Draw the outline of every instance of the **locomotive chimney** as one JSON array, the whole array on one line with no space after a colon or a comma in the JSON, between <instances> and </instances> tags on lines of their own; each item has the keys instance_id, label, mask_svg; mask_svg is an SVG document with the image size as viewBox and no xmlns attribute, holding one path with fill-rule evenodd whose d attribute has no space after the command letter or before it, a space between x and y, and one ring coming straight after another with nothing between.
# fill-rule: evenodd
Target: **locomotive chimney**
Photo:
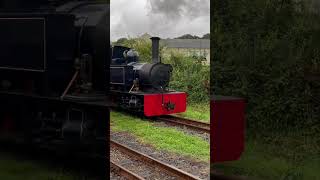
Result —
<instances>
[{"instance_id":1,"label":"locomotive chimney","mask_svg":"<svg viewBox=\"0 0 320 180\"><path fill-rule=\"evenodd\" d=\"M154 63L158 63L160 62L159 51L159 44L160 38L158 37L153 37L149 39L153 40L152 41L152 62Z\"/></svg>"}]
</instances>

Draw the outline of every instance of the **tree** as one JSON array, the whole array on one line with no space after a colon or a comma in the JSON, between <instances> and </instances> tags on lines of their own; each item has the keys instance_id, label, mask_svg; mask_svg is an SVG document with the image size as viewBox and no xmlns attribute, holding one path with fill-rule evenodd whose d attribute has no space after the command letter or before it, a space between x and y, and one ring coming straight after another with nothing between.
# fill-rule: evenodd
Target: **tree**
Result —
<instances>
[{"instance_id":1,"label":"tree","mask_svg":"<svg viewBox=\"0 0 320 180\"><path fill-rule=\"evenodd\" d=\"M208 34L203 35L202 39L210 39L210 33L206 33Z\"/></svg>"},{"instance_id":2,"label":"tree","mask_svg":"<svg viewBox=\"0 0 320 180\"><path fill-rule=\"evenodd\" d=\"M184 34L186 35L183 35L179 37L175 38L176 39L200 39L200 37L197 37L199 36L188 34Z\"/></svg>"},{"instance_id":3,"label":"tree","mask_svg":"<svg viewBox=\"0 0 320 180\"><path fill-rule=\"evenodd\" d=\"M116 43L117 44L122 44L127 41L129 40L126 38L121 38L117 40Z\"/></svg>"}]
</instances>

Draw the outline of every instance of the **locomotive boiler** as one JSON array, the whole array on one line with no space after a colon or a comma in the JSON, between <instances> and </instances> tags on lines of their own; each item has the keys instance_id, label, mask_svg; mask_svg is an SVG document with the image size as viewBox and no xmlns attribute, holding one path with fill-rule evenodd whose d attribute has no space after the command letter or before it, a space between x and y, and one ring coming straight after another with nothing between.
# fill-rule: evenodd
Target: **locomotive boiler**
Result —
<instances>
[{"instance_id":1,"label":"locomotive boiler","mask_svg":"<svg viewBox=\"0 0 320 180\"><path fill-rule=\"evenodd\" d=\"M29 145L52 145L56 147L60 145L69 149L88 152L101 152L104 156L108 145L107 136L109 128L109 103L107 96L109 85L109 64L110 60L109 35L109 4L86 1L14 1L7 1L1 1L0 8L0 130L0 140L13 139L20 142L25 142Z\"/></svg>"},{"instance_id":2,"label":"locomotive boiler","mask_svg":"<svg viewBox=\"0 0 320 180\"><path fill-rule=\"evenodd\" d=\"M172 65L161 63L159 52L159 42L160 38L156 37L152 37L152 63L143 63L139 61L139 54L133 49L122 46L114 46L112 49L112 59L110 69L110 92L114 98L114 102L120 107L127 110L135 112L142 113L146 116L156 116L179 113L186 111L186 93L175 91L169 89L170 78L173 70Z\"/></svg>"}]
</instances>

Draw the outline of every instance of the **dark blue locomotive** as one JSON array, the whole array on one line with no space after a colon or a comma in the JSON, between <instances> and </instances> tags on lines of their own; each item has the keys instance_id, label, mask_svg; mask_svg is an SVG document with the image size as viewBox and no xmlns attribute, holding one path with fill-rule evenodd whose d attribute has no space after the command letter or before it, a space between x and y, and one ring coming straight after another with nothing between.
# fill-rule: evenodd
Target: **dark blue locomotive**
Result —
<instances>
[{"instance_id":1,"label":"dark blue locomotive","mask_svg":"<svg viewBox=\"0 0 320 180\"><path fill-rule=\"evenodd\" d=\"M186 108L186 94L183 92L170 91L168 88L172 71L173 70L171 65L161 63L159 55L159 42L160 38L156 37L152 37L152 63L143 63L139 62L139 55L135 50L127 47L119 46L114 46L112 49L112 59L110 69L110 88L111 94L113 94L115 98L114 102L116 102L119 106L131 111L143 112L147 116L156 116L184 112Z\"/></svg>"},{"instance_id":2,"label":"dark blue locomotive","mask_svg":"<svg viewBox=\"0 0 320 180\"><path fill-rule=\"evenodd\" d=\"M172 65L160 63L158 55L154 55L152 63L143 63L139 62L139 57L138 53L133 49L121 46L114 46L113 49L113 54L111 64L111 83L113 88L115 89L117 88L123 90L134 90L131 88L141 88L142 91L149 92L164 90L168 87L172 70ZM155 46L158 44L159 38L152 38Z\"/></svg>"}]
</instances>

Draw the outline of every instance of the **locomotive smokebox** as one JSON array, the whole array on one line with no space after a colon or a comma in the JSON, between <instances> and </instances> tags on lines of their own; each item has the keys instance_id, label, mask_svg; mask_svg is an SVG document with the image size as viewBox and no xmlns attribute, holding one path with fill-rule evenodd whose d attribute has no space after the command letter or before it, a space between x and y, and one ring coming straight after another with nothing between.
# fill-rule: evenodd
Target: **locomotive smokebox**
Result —
<instances>
[{"instance_id":1,"label":"locomotive smokebox","mask_svg":"<svg viewBox=\"0 0 320 180\"><path fill-rule=\"evenodd\" d=\"M160 62L159 51L159 44L160 38L158 37L153 37L149 39L153 40L152 41L152 62L154 63L158 63Z\"/></svg>"}]
</instances>

